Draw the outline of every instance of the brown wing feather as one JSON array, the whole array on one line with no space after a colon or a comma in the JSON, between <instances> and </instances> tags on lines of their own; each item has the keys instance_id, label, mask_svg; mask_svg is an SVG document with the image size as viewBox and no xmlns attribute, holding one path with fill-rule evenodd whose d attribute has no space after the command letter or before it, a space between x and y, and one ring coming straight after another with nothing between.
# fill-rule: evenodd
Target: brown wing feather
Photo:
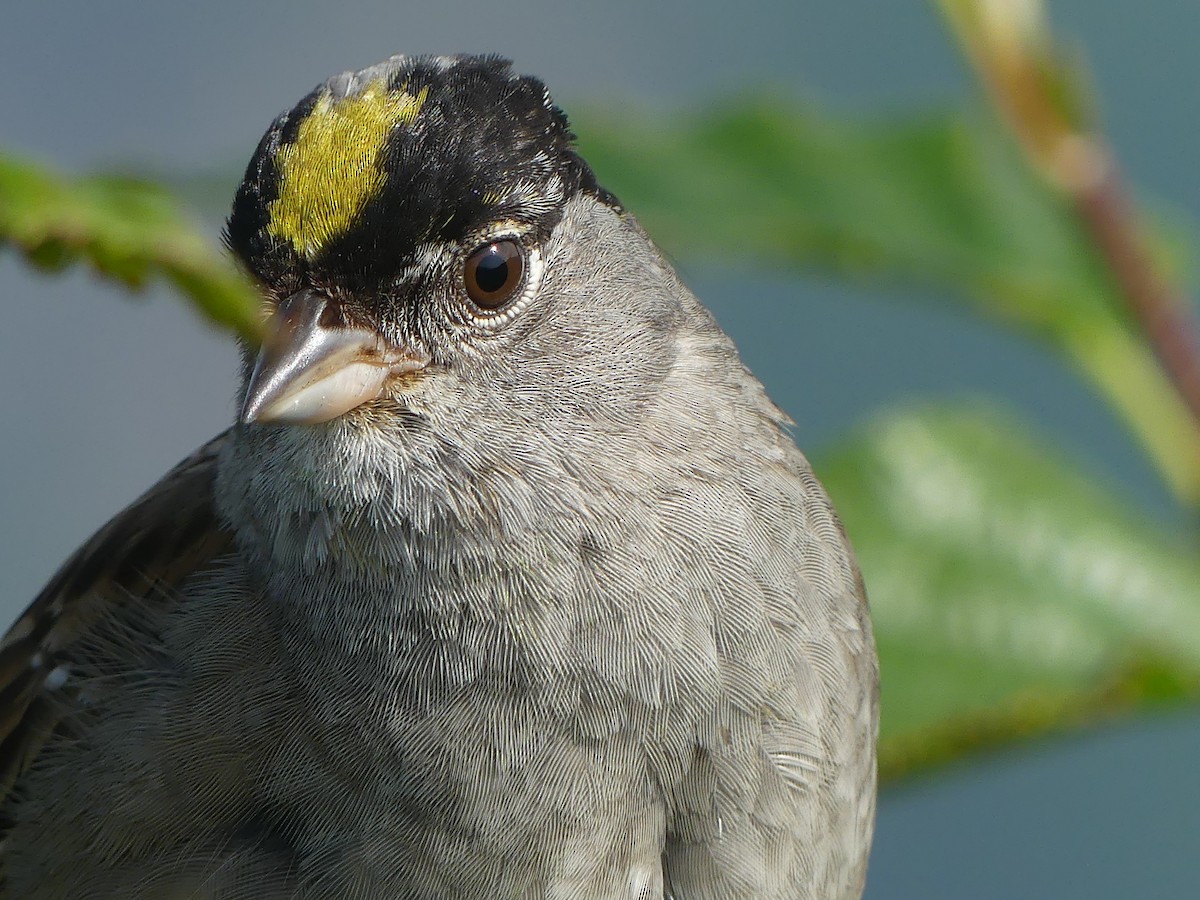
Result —
<instances>
[{"instance_id":1,"label":"brown wing feather","mask_svg":"<svg viewBox=\"0 0 1200 900\"><path fill-rule=\"evenodd\" d=\"M232 536L221 527L213 506L213 484L217 457L230 432L224 432L183 461L141 497L106 524L64 564L0 642L0 801L37 753L56 725L58 705L46 699L46 690L69 669L72 645L96 622L107 617L121 604L138 601L172 602L173 590L184 578L230 547Z\"/></svg>"}]
</instances>

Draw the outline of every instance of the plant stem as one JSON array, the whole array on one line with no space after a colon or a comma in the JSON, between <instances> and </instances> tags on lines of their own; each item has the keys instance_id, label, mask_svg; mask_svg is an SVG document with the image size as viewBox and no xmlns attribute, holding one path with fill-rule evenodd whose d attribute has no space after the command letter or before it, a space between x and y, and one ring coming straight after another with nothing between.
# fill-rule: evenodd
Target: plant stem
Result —
<instances>
[{"instance_id":1,"label":"plant stem","mask_svg":"<svg viewBox=\"0 0 1200 900\"><path fill-rule=\"evenodd\" d=\"M1042 0L935 0L1000 114L1014 134L1032 168L1070 204L1116 286L1116 292L1175 393L1196 437L1200 434L1200 340L1185 297L1160 272L1118 166L1081 91L1082 72L1053 41ZM1166 465L1159 458L1160 471L1184 501L1196 506L1200 471L1200 453L1193 452ZM1135 428L1146 424L1142 415L1131 416L1130 389L1119 383L1127 373L1099 371L1093 364L1090 373ZM1069 341L1077 357L1094 361L1097 354L1083 345L1086 335ZM1141 433L1144 445L1159 448L1175 443L1169 436Z\"/></svg>"},{"instance_id":2,"label":"plant stem","mask_svg":"<svg viewBox=\"0 0 1200 900\"><path fill-rule=\"evenodd\" d=\"M1136 217L1118 170L1105 152L1101 170L1091 184L1081 185L1070 195L1077 213L1095 242L1130 311L1142 329L1162 367L1194 419L1200 424L1200 343L1185 300L1159 273L1136 221Z\"/></svg>"}]
</instances>

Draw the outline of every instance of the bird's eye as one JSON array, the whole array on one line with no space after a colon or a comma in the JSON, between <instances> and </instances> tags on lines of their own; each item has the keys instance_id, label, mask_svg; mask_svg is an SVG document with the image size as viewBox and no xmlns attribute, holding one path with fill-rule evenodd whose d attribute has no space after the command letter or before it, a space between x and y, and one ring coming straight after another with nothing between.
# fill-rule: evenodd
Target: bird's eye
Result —
<instances>
[{"instance_id":1,"label":"bird's eye","mask_svg":"<svg viewBox=\"0 0 1200 900\"><path fill-rule=\"evenodd\" d=\"M516 241L506 239L492 242L477 248L467 259L464 271L464 280L468 296L480 308L489 311L497 310L514 297L522 286L526 267L526 258L524 250Z\"/></svg>"}]
</instances>

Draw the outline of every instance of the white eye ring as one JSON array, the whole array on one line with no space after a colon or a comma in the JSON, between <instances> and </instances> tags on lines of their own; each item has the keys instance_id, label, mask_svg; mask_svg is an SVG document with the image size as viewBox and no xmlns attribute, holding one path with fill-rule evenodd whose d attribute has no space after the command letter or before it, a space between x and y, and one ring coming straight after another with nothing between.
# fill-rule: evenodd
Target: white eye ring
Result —
<instances>
[{"instance_id":1,"label":"white eye ring","mask_svg":"<svg viewBox=\"0 0 1200 900\"><path fill-rule=\"evenodd\" d=\"M525 271L519 293L511 299L506 301L494 311L487 310L472 301L472 316L478 323L492 327L498 327L508 323L526 309L539 290L545 267L542 255L538 248L523 245L517 237L506 234L492 237L485 245L508 241L513 241L523 248Z\"/></svg>"}]
</instances>

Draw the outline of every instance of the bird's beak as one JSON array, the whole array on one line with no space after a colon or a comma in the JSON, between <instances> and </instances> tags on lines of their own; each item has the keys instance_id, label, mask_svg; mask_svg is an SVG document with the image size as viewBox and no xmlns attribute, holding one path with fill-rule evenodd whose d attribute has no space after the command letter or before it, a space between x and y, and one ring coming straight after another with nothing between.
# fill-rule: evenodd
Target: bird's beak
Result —
<instances>
[{"instance_id":1,"label":"bird's beak","mask_svg":"<svg viewBox=\"0 0 1200 900\"><path fill-rule=\"evenodd\" d=\"M428 364L428 357L410 349L390 347L374 330L325 322L340 317L324 315L333 301L319 292L305 289L287 298L275 313L249 379L240 417L241 423L312 424L328 421L381 395L390 377L421 370Z\"/></svg>"}]
</instances>

